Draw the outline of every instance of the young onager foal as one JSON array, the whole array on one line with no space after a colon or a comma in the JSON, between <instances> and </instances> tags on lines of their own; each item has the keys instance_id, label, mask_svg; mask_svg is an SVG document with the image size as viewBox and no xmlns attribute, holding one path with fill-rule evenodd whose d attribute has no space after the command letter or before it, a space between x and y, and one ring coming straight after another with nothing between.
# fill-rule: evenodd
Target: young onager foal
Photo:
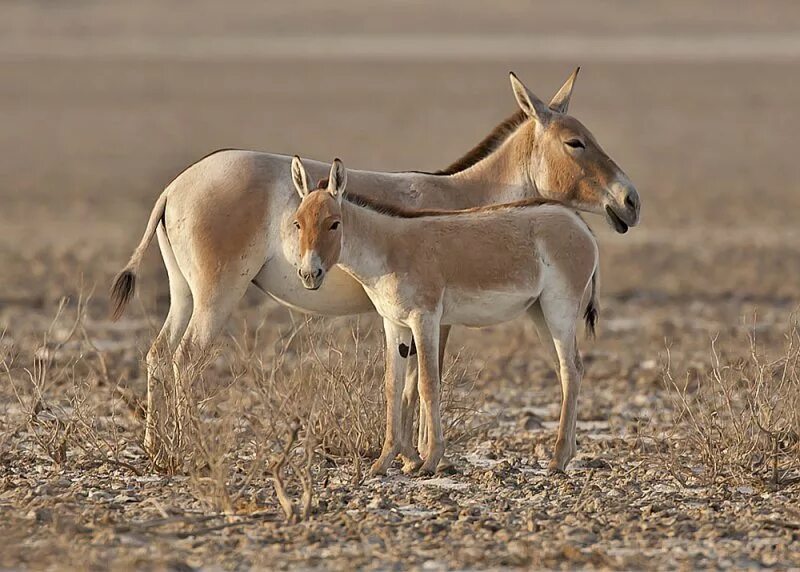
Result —
<instances>
[{"instance_id":1,"label":"young onager foal","mask_svg":"<svg viewBox=\"0 0 800 572\"><path fill-rule=\"evenodd\" d=\"M479 327L508 321L526 312L533 318L541 338L558 359L562 387L562 408L552 470L563 470L575 453L577 403L582 371L576 339L576 321L583 315L591 332L597 316L595 293L599 251L591 230L576 213L560 205L540 199L529 199L507 204L456 211L408 210L388 206L355 194L343 198L347 174L340 160L334 160L326 188L310 192L302 162L295 156L292 165L292 180L302 200L293 221L299 245L294 260L303 287L318 290L335 264L360 283L384 321L386 344L385 388L387 403L387 425L382 454L372 467L373 474L383 474L399 453L405 458L404 471L434 472L444 452L439 397L439 339L441 326L461 325ZM411 333L417 348L420 396L423 402L428 436L422 465L401 420L404 363L402 347L408 340Z\"/></svg>"},{"instance_id":2,"label":"young onager foal","mask_svg":"<svg viewBox=\"0 0 800 572\"><path fill-rule=\"evenodd\" d=\"M156 235L169 278L170 308L163 326L147 354L147 410L144 445L154 458L159 454L156 426L159 401L153 396L159 380L169 379L170 361L181 371L189 347L206 352L251 283L287 306L306 312L328 315L350 315L374 310L362 287L347 274L334 268L320 291L310 292L301 287L284 248L294 240L292 216L299 202L289 177L291 157L248 151L226 150L214 153L189 167L170 183L155 203L144 235L128 263L114 281L111 298L114 317L118 319L133 294L136 273L149 244ZM619 233L639 223L640 198L624 172L606 155L587 128L567 113L577 69L547 105L530 92L512 73L511 84L520 109L494 129L483 141L446 169L434 173L349 171L349 190L388 204L420 208L458 209L535 197L556 200L576 209L604 215ZM416 359L410 361L406 410L415 410ZM305 164L314 180L327 174L329 165L310 160ZM441 326L443 351L450 326ZM177 383L187 376L176 376Z\"/></svg>"}]
</instances>

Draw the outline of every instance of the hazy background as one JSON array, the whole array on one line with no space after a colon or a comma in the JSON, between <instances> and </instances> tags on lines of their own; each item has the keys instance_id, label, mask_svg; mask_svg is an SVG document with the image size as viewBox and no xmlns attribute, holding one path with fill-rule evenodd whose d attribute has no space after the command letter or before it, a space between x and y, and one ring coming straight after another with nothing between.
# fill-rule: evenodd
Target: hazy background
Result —
<instances>
[{"instance_id":1,"label":"hazy background","mask_svg":"<svg viewBox=\"0 0 800 572\"><path fill-rule=\"evenodd\" d=\"M798 267L800 194L795 146L800 125L800 35L800 5L796 2L571 2L567 3L475 2L268 2L13 2L0 2L0 261L5 269L0 300L47 302L61 293L44 287L40 277L61 272L60 288L73 288L83 274L85 284L105 285L138 241L153 202L165 185L188 164L217 147L240 147L326 159L340 155L349 166L378 170L435 169L451 163L516 108L506 77L511 68L542 98L549 98L576 65L582 65L571 108L638 185L643 203L642 225L625 236L613 236L598 217L589 218L601 235L606 289L689 293L705 291L793 296L800 292L796 272L755 280L757 274ZM754 280L743 289L743 273ZM160 272L151 254L150 271Z\"/></svg>"}]
</instances>

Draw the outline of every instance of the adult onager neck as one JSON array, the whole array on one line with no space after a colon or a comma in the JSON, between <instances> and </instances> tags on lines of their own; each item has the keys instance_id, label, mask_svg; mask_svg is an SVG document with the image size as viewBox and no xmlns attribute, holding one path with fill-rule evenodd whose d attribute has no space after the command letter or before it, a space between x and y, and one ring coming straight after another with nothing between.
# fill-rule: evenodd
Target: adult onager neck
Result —
<instances>
[{"instance_id":1,"label":"adult onager neck","mask_svg":"<svg viewBox=\"0 0 800 572\"><path fill-rule=\"evenodd\" d=\"M595 238L581 217L562 205L536 198L500 205L451 212L396 209L356 195L342 200L347 178L342 162L334 160L326 187L310 192L302 162L295 156L292 167L293 181L302 199L293 221L299 245L294 261L304 288L318 290L336 264L360 283L384 321L386 337L386 372L387 426L382 454L373 466L373 473L384 473L399 452L405 457L407 472L419 468L420 460L411 444L402 409L402 373L405 369L403 348L414 338L418 354L419 384L428 435L421 471L432 474L444 452L439 400L439 338L441 325L485 326L507 321L528 312L536 323L540 336L560 363L563 403L553 468L562 471L575 452L575 428L581 371L576 341L576 320L584 314L591 330L596 318L595 288L599 257Z\"/></svg>"},{"instance_id":2,"label":"adult onager neck","mask_svg":"<svg viewBox=\"0 0 800 572\"><path fill-rule=\"evenodd\" d=\"M155 454L153 390L171 355L179 371L190 346L202 352L212 344L251 282L285 305L305 312L332 315L348 315L374 310L361 285L344 272L333 269L320 291L310 292L299 285L290 261L297 246L290 220L299 203L289 175L291 157L250 151L226 150L210 154L185 170L167 186L154 205L145 233L125 268L115 278L111 296L113 316L119 318L134 292L135 276L148 245L156 235L169 278L170 311L148 354L148 410L145 433L145 447ZM601 149L590 132L567 113L577 69L547 105L537 98L512 75L512 85L520 110L456 163L439 173L350 171L350 189L354 192L398 207L455 209L535 197L553 199L579 210L603 214L620 233L639 222L639 196L623 172ZM330 165L309 160L306 165L313 180L326 175ZM448 328L442 327L443 347Z\"/></svg>"}]
</instances>

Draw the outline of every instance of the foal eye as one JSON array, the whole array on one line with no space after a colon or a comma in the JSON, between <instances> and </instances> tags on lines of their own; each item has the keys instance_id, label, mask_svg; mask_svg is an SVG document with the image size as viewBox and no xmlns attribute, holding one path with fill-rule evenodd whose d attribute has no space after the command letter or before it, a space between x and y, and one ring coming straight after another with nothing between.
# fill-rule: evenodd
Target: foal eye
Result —
<instances>
[{"instance_id":1,"label":"foal eye","mask_svg":"<svg viewBox=\"0 0 800 572\"><path fill-rule=\"evenodd\" d=\"M294 227L298 230L300 230L300 225L298 221L294 221L293 223Z\"/></svg>"},{"instance_id":2,"label":"foal eye","mask_svg":"<svg viewBox=\"0 0 800 572\"><path fill-rule=\"evenodd\" d=\"M564 143L571 148L580 149L585 149L585 146L583 142L578 139L571 139L567 141Z\"/></svg>"},{"instance_id":3,"label":"foal eye","mask_svg":"<svg viewBox=\"0 0 800 572\"><path fill-rule=\"evenodd\" d=\"M330 228L331 231L338 229L340 225L340 221L336 221L334 222L333 222Z\"/></svg>"}]
</instances>

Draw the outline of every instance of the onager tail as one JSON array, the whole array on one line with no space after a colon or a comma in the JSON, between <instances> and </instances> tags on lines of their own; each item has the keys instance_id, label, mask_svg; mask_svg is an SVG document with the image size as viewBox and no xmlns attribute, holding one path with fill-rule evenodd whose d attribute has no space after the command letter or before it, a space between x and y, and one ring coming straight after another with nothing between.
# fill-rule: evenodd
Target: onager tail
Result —
<instances>
[{"instance_id":1,"label":"onager tail","mask_svg":"<svg viewBox=\"0 0 800 572\"><path fill-rule=\"evenodd\" d=\"M166 189L158 198L153 208L144 234L139 244L133 253L128 263L115 278L111 288L110 297L110 312L112 320L116 321L123 315L126 306L134 294L136 281L136 273L146 250L156 232L158 225L164 216L167 194Z\"/></svg>"},{"instance_id":2,"label":"onager tail","mask_svg":"<svg viewBox=\"0 0 800 572\"><path fill-rule=\"evenodd\" d=\"M596 333L596 327L599 317L599 306L597 298L597 281L599 270L597 267L591 277L591 289L590 298L585 311L584 316L587 334L589 337L594 338Z\"/></svg>"}]
</instances>

